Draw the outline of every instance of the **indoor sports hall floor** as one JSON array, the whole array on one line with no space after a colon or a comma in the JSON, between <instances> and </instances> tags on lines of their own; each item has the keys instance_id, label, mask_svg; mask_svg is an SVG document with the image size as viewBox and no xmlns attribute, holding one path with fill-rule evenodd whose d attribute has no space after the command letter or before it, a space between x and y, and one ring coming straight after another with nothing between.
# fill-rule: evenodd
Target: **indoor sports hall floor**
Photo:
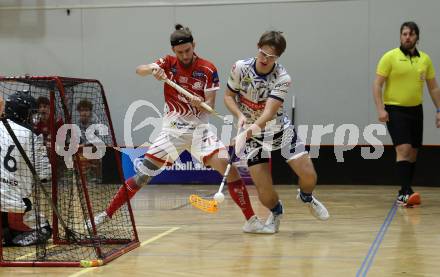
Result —
<instances>
[{"instance_id":1,"label":"indoor sports hall floor","mask_svg":"<svg viewBox=\"0 0 440 277\"><path fill-rule=\"evenodd\" d=\"M285 207L285 213L278 235L260 235L244 234L241 230L244 220L239 210L228 196L217 214L206 214L185 204L187 196L193 193L206 195L216 191L216 186L186 186L172 185L156 186L152 185L144 189L134 197L133 205L141 246L104 266L95 268L0 268L0 276L27 276L35 273L41 276L245 276L440 276L440 188L416 187L422 196L422 206L414 208L403 208L393 205L397 188L388 186L319 186L315 194L325 203L331 214L330 220L326 222L316 221L301 203L296 200L296 186L276 186ZM249 187L256 214L265 219L269 212L258 204L254 187Z\"/></svg>"}]
</instances>

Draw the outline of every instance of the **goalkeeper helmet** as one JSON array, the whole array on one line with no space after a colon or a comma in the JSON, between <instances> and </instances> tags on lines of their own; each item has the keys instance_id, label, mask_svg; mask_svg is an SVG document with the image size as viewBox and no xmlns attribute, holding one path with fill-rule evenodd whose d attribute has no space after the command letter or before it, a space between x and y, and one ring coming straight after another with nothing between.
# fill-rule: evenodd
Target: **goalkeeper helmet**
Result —
<instances>
[{"instance_id":1,"label":"goalkeeper helmet","mask_svg":"<svg viewBox=\"0 0 440 277\"><path fill-rule=\"evenodd\" d=\"M37 110L36 100L30 95L29 91L18 91L7 98L5 105L5 114L8 118L16 123L28 125L31 121L31 115Z\"/></svg>"}]
</instances>

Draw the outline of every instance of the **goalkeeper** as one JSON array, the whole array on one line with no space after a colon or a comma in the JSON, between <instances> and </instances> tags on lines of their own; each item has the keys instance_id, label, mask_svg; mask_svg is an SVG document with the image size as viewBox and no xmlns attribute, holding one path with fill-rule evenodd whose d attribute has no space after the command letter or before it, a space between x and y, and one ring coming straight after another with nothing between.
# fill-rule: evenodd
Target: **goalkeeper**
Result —
<instances>
[{"instance_id":1,"label":"goalkeeper","mask_svg":"<svg viewBox=\"0 0 440 277\"><path fill-rule=\"evenodd\" d=\"M51 229L48 221L38 211L33 205L32 199L36 196L33 192L34 186L34 180L31 172L2 122L0 124L0 154L1 160L0 169L1 175L0 198L2 232L3 244L6 246L25 246L44 243L51 237ZM18 92L9 96L4 107L6 119L11 127L21 145L34 165L36 171L39 175L42 181L48 181L51 177L51 168L42 135L36 136L31 129L31 115L36 109L36 100L26 92ZM3 109L2 101L0 101L0 109Z\"/></svg>"}]
</instances>

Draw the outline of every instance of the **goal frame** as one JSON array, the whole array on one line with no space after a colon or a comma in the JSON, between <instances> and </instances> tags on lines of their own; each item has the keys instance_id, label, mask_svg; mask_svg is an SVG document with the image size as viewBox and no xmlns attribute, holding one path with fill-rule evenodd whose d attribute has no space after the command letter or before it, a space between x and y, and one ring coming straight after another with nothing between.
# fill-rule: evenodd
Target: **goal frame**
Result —
<instances>
[{"instance_id":1,"label":"goal frame","mask_svg":"<svg viewBox=\"0 0 440 277\"><path fill-rule=\"evenodd\" d=\"M82 82L93 83L99 86L102 99L104 106L104 111L109 123L109 130L112 142L112 147L116 148L117 144L115 134L108 104L104 89L100 81L93 79L76 78L56 76L19 76L17 77L0 77L0 83L11 82L31 83L41 81L53 82L55 89L50 90L50 116L50 125L49 130L51 137L48 155L55 157L55 141L57 129L55 128L56 120L54 115L56 107L56 99L55 94L59 92L59 97L64 114L63 124L72 124L72 116L67 109L65 84L69 82L80 84ZM133 213L131 205L127 193L127 205L129 216L133 230L133 237L131 241L125 239L121 241L115 240L105 240L101 242L104 244L125 244L125 247L106 253L102 256L100 245L94 246L97 254L97 259L88 261L88 263L81 260L63 261L15 261L5 260L3 256L3 247L0 243L0 266L11 266L26 267L30 266L51 267L76 267L93 264L93 266L105 264L130 251L140 246ZM97 229L93 219L95 215L93 212L93 208L88 194L87 181L80 162L80 155L77 151L73 156L74 167L80 177L80 182L82 189L88 215L91 220L92 234L97 235ZM69 242L58 237L60 233L58 221L56 214L52 211L52 243L56 245L68 244ZM121 158L119 155L115 155L116 164L119 176L120 185L125 187L124 176L122 171ZM57 178L52 178L51 186L52 188L52 201L57 204L58 187ZM54 159L50 159L53 174L57 172L57 164ZM2 239L2 232L0 232L0 242ZM0 229L1 227L1 216L0 218Z\"/></svg>"}]
</instances>

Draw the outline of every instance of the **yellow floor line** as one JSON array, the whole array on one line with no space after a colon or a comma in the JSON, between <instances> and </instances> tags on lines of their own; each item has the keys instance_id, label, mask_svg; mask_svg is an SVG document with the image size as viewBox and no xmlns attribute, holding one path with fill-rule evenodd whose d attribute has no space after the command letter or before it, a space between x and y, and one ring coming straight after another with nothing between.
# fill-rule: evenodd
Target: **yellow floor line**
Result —
<instances>
[{"instance_id":1,"label":"yellow floor line","mask_svg":"<svg viewBox=\"0 0 440 277\"><path fill-rule=\"evenodd\" d=\"M151 238L147 240L142 242L140 245L140 247L142 247L155 241L181 228L182 227L172 227L166 231ZM92 268L87 268L80 270L80 271L73 274L69 275L69 277L75 277L80 276L95 269L99 268L101 267L90 267Z\"/></svg>"},{"instance_id":2,"label":"yellow floor line","mask_svg":"<svg viewBox=\"0 0 440 277\"><path fill-rule=\"evenodd\" d=\"M69 275L69 277L74 277L82 275L97 268L100 268L98 267L89 267L91 268L87 268L80 270L80 271L73 274Z\"/></svg>"},{"instance_id":3,"label":"yellow floor line","mask_svg":"<svg viewBox=\"0 0 440 277\"><path fill-rule=\"evenodd\" d=\"M140 246L142 247L161 238L181 228L179 227L173 227L168 230L154 237L142 242Z\"/></svg>"}]
</instances>

